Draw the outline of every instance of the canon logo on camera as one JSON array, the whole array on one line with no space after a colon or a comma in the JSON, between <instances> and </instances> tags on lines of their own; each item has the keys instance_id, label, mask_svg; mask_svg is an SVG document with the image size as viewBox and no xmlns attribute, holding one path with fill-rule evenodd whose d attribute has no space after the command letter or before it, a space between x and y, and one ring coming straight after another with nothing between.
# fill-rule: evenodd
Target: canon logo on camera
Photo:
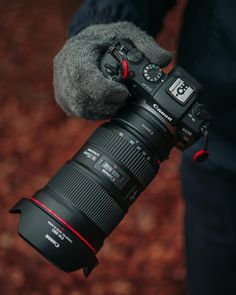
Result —
<instances>
[{"instance_id":1,"label":"canon logo on camera","mask_svg":"<svg viewBox=\"0 0 236 295\"><path fill-rule=\"evenodd\" d=\"M166 119L170 122L172 121L172 118L168 115L162 110L161 110L157 104L153 104L153 108L158 112Z\"/></svg>"}]
</instances>

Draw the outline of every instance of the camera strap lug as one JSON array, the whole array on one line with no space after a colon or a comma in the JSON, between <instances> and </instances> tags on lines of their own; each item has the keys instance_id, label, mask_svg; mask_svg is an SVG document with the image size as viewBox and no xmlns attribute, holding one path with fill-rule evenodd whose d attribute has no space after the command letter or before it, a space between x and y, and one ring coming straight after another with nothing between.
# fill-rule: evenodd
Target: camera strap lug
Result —
<instances>
[{"instance_id":1,"label":"camera strap lug","mask_svg":"<svg viewBox=\"0 0 236 295\"><path fill-rule=\"evenodd\" d=\"M197 151L193 156L193 160L198 163L201 162L203 162L208 159L209 155L208 148L208 141L209 135L207 127L203 126L202 128L201 126L201 132L203 136L204 140L204 148Z\"/></svg>"}]
</instances>

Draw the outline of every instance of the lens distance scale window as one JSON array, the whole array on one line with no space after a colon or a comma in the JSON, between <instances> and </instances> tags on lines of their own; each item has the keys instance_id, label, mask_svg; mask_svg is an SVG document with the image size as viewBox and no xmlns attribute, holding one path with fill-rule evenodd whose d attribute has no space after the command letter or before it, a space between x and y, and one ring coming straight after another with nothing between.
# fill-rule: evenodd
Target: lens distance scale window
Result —
<instances>
[{"instance_id":1,"label":"lens distance scale window","mask_svg":"<svg viewBox=\"0 0 236 295\"><path fill-rule=\"evenodd\" d=\"M129 179L128 175L120 168L113 162L109 159L104 156L103 156L95 163L94 168L100 172L115 185L118 189L122 189Z\"/></svg>"}]
</instances>

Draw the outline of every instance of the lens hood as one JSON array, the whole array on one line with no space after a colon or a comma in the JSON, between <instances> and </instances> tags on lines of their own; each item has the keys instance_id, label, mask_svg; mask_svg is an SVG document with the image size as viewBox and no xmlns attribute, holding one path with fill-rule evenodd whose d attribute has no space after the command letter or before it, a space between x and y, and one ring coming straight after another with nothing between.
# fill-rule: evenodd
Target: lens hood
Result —
<instances>
[{"instance_id":1,"label":"lens hood","mask_svg":"<svg viewBox=\"0 0 236 295\"><path fill-rule=\"evenodd\" d=\"M53 212L48 208L48 212L43 208L32 200L30 199L22 198L10 211L10 213L20 213L20 219L18 231L19 235L38 251L42 255L48 260L59 268L66 272L71 272L83 268L85 276L88 276L96 265L98 264L98 260L92 250L86 245L84 241L72 232L63 222L66 222L62 219L58 221L57 215L53 216Z\"/></svg>"}]
</instances>

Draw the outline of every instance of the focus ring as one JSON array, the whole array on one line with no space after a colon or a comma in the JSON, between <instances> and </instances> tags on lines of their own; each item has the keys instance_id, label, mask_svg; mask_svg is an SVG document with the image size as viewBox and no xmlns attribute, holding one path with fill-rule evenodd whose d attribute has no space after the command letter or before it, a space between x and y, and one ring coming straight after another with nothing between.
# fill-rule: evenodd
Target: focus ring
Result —
<instances>
[{"instance_id":1,"label":"focus ring","mask_svg":"<svg viewBox=\"0 0 236 295\"><path fill-rule=\"evenodd\" d=\"M66 164L65 164L49 182L47 186L53 191L70 202L75 208L79 210L83 213L91 220L107 235L108 235L121 220L125 214L119 206L109 194L96 182L86 174L83 173L80 169L75 166L71 162Z\"/></svg>"},{"instance_id":2,"label":"focus ring","mask_svg":"<svg viewBox=\"0 0 236 295\"><path fill-rule=\"evenodd\" d=\"M99 127L95 132L89 139L88 142L99 148L116 159L116 161L120 161L138 180L144 189L154 177L158 171L151 164L148 160L143 157L141 153L137 150L123 138L116 133L110 129L103 127Z\"/></svg>"}]
</instances>

